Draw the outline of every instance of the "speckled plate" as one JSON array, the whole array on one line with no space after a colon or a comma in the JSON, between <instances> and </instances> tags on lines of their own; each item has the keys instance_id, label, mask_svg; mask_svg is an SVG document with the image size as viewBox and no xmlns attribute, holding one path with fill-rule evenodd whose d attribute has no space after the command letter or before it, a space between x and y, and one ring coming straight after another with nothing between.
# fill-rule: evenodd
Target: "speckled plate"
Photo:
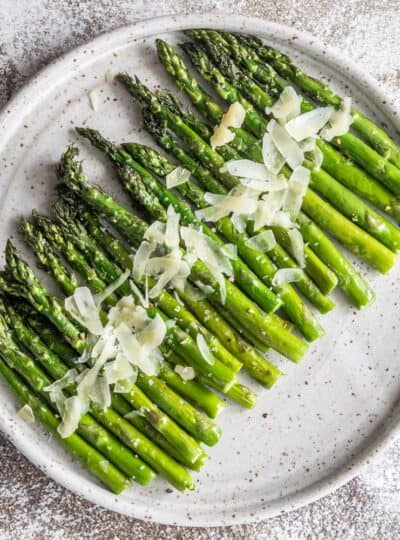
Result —
<instances>
[{"instance_id":1,"label":"speckled plate","mask_svg":"<svg viewBox=\"0 0 400 540\"><path fill-rule=\"evenodd\" d=\"M211 459L198 476L196 491L188 493L170 492L164 480L158 479L147 489L135 486L118 497L105 490L37 427L26 424L16 416L17 404L7 389L0 385L0 427L28 458L58 482L97 504L137 518L172 524L206 526L248 522L276 515L317 499L347 481L399 432L400 363L398 359L400 343L397 300L400 296L399 264L386 278L357 265L376 289L377 301L370 307L358 313L336 292L337 309L323 318L327 336L310 346L310 351L300 366L277 360L286 375L271 392L259 389L258 405L251 412L230 406L219 419L224 432L220 444L210 450ZM192 15L149 20L103 35L54 62L36 77L7 105L0 118L0 153L1 171L0 200L2 220L1 243L10 235L15 236L17 219L34 208L47 209L53 197L55 164L66 144L75 139L73 125L85 124L98 128L113 140L144 140L137 109L122 88L105 83L105 72L123 70L138 74L148 84L173 85L159 66L154 49L154 37L161 36L175 42L182 39L181 29L192 27L209 27L254 33L291 54L311 72L324 77L343 94L352 94L357 105L393 132L399 126L389 98L381 94L377 84L343 56L305 34L258 19L219 14ZM109 167L95 152L80 144L90 178L123 199ZM100 104L97 113L90 108L88 91L98 89Z\"/></svg>"}]
</instances>

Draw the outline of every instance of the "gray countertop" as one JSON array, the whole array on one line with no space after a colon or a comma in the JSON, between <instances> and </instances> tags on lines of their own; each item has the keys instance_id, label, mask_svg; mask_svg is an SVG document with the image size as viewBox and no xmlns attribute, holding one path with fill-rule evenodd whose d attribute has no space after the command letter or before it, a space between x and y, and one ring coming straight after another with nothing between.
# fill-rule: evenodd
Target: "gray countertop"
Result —
<instances>
[{"instance_id":1,"label":"gray countertop","mask_svg":"<svg viewBox=\"0 0 400 540\"><path fill-rule=\"evenodd\" d=\"M129 1L59 0L0 0L0 106L4 105L18 88L44 65L62 53L104 31L157 15L212 10L258 16L311 32L317 37L339 48L378 79L383 88L393 93L400 100L399 84L400 76L400 1L308 0L202 0ZM175 528L145 523L118 515L91 504L54 483L33 466L9 443L0 435L1 471L0 476L0 540L39 539L158 539L269 539L396 539L400 537L400 441L383 454L358 477L334 493L315 503L286 515L252 525L206 529Z\"/></svg>"}]
</instances>

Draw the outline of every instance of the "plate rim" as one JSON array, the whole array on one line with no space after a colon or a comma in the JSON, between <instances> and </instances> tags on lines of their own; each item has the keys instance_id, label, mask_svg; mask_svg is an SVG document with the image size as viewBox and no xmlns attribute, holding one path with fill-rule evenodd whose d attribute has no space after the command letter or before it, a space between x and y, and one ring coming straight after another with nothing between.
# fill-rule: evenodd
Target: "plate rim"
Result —
<instances>
[{"instance_id":1,"label":"plate rim","mask_svg":"<svg viewBox=\"0 0 400 540\"><path fill-rule=\"evenodd\" d=\"M95 52L97 57L122 43L152 37L165 31L174 32L190 27L194 28L209 27L222 30L228 28L234 31L250 30L256 34L279 35L280 39L327 65L353 80L354 85L363 86L363 91L378 109L386 116L393 126L400 130L399 109L393 102L391 92L381 90L377 81L340 51L317 39L310 33L297 30L281 24L258 18L215 11L202 13L167 15L144 20L106 32L63 54L44 67L21 87L4 106L0 113L0 155L4 145L18 127L20 118L30 112L28 106L32 106L42 98L31 99L33 90L40 90L40 85L54 78L59 85L62 81L62 72L69 74L78 63L73 60L80 57L85 60L84 52L90 46ZM227 515L225 519L210 517L197 519L181 516L174 520L170 511L159 508L152 514L142 505L133 505L120 499L90 479L81 477L78 472L65 472L62 467L49 467L45 455L34 447L21 429L6 416L0 415L0 429L25 457L59 484L93 503L136 519L163 524L197 527L226 526L255 522L289 512L315 501L331 493L352 479L382 451L390 445L400 434L400 410L397 404L395 410L389 414L373 435L373 440L351 460L316 482L294 493L276 500L263 509L257 508L256 515L247 509L236 511L236 516ZM221 24L221 14L225 20Z\"/></svg>"}]
</instances>

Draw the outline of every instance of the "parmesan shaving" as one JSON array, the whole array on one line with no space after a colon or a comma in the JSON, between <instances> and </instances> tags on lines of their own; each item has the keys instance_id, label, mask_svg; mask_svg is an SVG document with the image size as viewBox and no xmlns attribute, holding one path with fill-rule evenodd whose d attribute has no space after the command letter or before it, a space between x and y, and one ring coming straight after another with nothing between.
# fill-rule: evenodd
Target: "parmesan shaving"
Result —
<instances>
[{"instance_id":1,"label":"parmesan shaving","mask_svg":"<svg viewBox=\"0 0 400 540\"><path fill-rule=\"evenodd\" d=\"M155 362L153 357L148 354L144 347L142 347L135 335L132 332L130 327L126 323L122 323L114 330L123 354L130 358L134 359L135 364L147 375L156 375L158 372L158 363Z\"/></svg>"},{"instance_id":2,"label":"parmesan shaving","mask_svg":"<svg viewBox=\"0 0 400 540\"><path fill-rule=\"evenodd\" d=\"M210 138L210 144L213 149L215 149L226 144L230 143L235 138L235 134L228 128L221 125L217 125L214 129L212 136Z\"/></svg>"},{"instance_id":3,"label":"parmesan shaving","mask_svg":"<svg viewBox=\"0 0 400 540\"><path fill-rule=\"evenodd\" d=\"M235 138L235 134L228 128L240 128L242 125L245 118L246 112L242 105L236 101L235 103L231 104L227 111L222 117L220 123L216 126L214 128L213 134L210 139L210 146L214 149L230 142Z\"/></svg>"},{"instance_id":4,"label":"parmesan shaving","mask_svg":"<svg viewBox=\"0 0 400 540\"><path fill-rule=\"evenodd\" d=\"M225 162L221 172L227 172L234 176L264 181L268 181L270 174L269 176L268 170L265 165L252 161L248 159L244 159L240 160L232 160Z\"/></svg>"},{"instance_id":5,"label":"parmesan shaving","mask_svg":"<svg viewBox=\"0 0 400 540\"><path fill-rule=\"evenodd\" d=\"M269 193L263 196L260 202L258 202L257 209L254 215L254 228L255 232L264 226L269 226L273 224L275 216L282 206L284 199L285 195L285 191L278 191Z\"/></svg>"},{"instance_id":6,"label":"parmesan shaving","mask_svg":"<svg viewBox=\"0 0 400 540\"><path fill-rule=\"evenodd\" d=\"M282 268L277 271L274 276L272 280L272 285L279 288L286 284L298 281L302 276L302 270L295 268Z\"/></svg>"},{"instance_id":7,"label":"parmesan shaving","mask_svg":"<svg viewBox=\"0 0 400 540\"><path fill-rule=\"evenodd\" d=\"M173 206L171 204L167 210L167 219L165 231L165 244L168 248L172 250L178 248L179 244L179 230L180 214L175 211Z\"/></svg>"},{"instance_id":8,"label":"parmesan shaving","mask_svg":"<svg viewBox=\"0 0 400 540\"><path fill-rule=\"evenodd\" d=\"M77 287L72 296L66 298L64 304L67 311L82 325L89 330L90 333L94 335L101 335L103 328L95 300L89 288L87 287Z\"/></svg>"},{"instance_id":9,"label":"parmesan shaving","mask_svg":"<svg viewBox=\"0 0 400 540\"><path fill-rule=\"evenodd\" d=\"M196 375L194 369L190 366L184 366L177 364L174 369L175 372L185 381L193 380L194 379Z\"/></svg>"},{"instance_id":10,"label":"parmesan shaving","mask_svg":"<svg viewBox=\"0 0 400 540\"><path fill-rule=\"evenodd\" d=\"M109 84L113 84L115 80L116 74L116 73L111 70L107 70L105 74L105 81Z\"/></svg>"},{"instance_id":11,"label":"parmesan shaving","mask_svg":"<svg viewBox=\"0 0 400 540\"><path fill-rule=\"evenodd\" d=\"M182 239L185 243L186 249L190 252L195 254L197 258L205 263L210 267L220 270L231 278L233 275L233 270L228 256L223 251L219 245L212 239L198 230L191 227L181 227L181 235Z\"/></svg>"},{"instance_id":12,"label":"parmesan shaving","mask_svg":"<svg viewBox=\"0 0 400 540\"><path fill-rule=\"evenodd\" d=\"M266 132L263 137L262 144L262 152L263 160L264 164L268 170L274 174L278 174L282 168L285 162L285 158L279 151L275 145L270 134Z\"/></svg>"},{"instance_id":13,"label":"parmesan shaving","mask_svg":"<svg viewBox=\"0 0 400 540\"><path fill-rule=\"evenodd\" d=\"M241 179L241 183L248 188L249 188L260 193L266 192L279 191L283 190L287 188L287 183L286 179L282 176L276 176L272 178L271 177L271 181L265 182L258 180L243 178Z\"/></svg>"},{"instance_id":14,"label":"parmesan shaving","mask_svg":"<svg viewBox=\"0 0 400 540\"><path fill-rule=\"evenodd\" d=\"M303 151L297 143L286 130L286 129L278 124L275 120L272 120L268 123L267 130L271 137L273 142L279 151L284 157L286 161L291 168L294 168L302 164L304 157Z\"/></svg>"},{"instance_id":15,"label":"parmesan shaving","mask_svg":"<svg viewBox=\"0 0 400 540\"><path fill-rule=\"evenodd\" d=\"M331 118L335 110L331 105L327 107L318 107L312 110L302 114L291 120L285 125L286 130L292 138L299 142L310 137L315 137L319 132Z\"/></svg>"},{"instance_id":16,"label":"parmesan shaving","mask_svg":"<svg viewBox=\"0 0 400 540\"><path fill-rule=\"evenodd\" d=\"M64 409L62 416L62 420L57 429L58 432L61 437L64 438L68 437L74 433L78 427L81 416L88 410L78 394L70 397L65 400Z\"/></svg>"},{"instance_id":17,"label":"parmesan shaving","mask_svg":"<svg viewBox=\"0 0 400 540\"><path fill-rule=\"evenodd\" d=\"M96 89L91 90L88 95L91 106L93 110L97 112L99 108L101 101L99 90L99 88L94 88Z\"/></svg>"},{"instance_id":18,"label":"parmesan shaving","mask_svg":"<svg viewBox=\"0 0 400 540\"><path fill-rule=\"evenodd\" d=\"M226 211L226 215L232 212L242 214L253 214L257 207L257 200L251 197L249 193L243 193L238 195L232 194L232 190L228 195L219 195L208 193L205 194L205 199L209 204L214 205L218 216L218 210ZM209 219L211 214L210 212Z\"/></svg>"},{"instance_id":19,"label":"parmesan shaving","mask_svg":"<svg viewBox=\"0 0 400 540\"><path fill-rule=\"evenodd\" d=\"M344 97L339 108L339 109L334 111L329 120L328 125L324 127L320 134L322 138L328 141L335 137L343 135L348 132L353 121L351 113L351 97Z\"/></svg>"},{"instance_id":20,"label":"parmesan shaving","mask_svg":"<svg viewBox=\"0 0 400 540\"><path fill-rule=\"evenodd\" d=\"M270 251L276 244L276 240L274 234L272 230L267 230L262 232L257 235L250 238L245 242L248 246L264 253Z\"/></svg>"},{"instance_id":21,"label":"parmesan shaving","mask_svg":"<svg viewBox=\"0 0 400 540\"><path fill-rule=\"evenodd\" d=\"M35 421L35 417L31 407L27 404L24 405L19 409L17 413L20 418L25 422L28 424L33 424Z\"/></svg>"},{"instance_id":22,"label":"parmesan shaving","mask_svg":"<svg viewBox=\"0 0 400 540\"><path fill-rule=\"evenodd\" d=\"M133 280L130 280L129 282L131 289L136 296L143 307L148 308L149 304L148 297L144 296Z\"/></svg>"},{"instance_id":23,"label":"parmesan shaving","mask_svg":"<svg viewBox=\"0 0 400 540\"><path fill-rule=\"evenodd\" d=\"M164 240L166 228L166 224L159 221L155 221L149 226L144 235L144 239L149 241L149 243L154 244L163 244Z\"/></svg>"},{"instance_id":24,"label":"parmesan shaving","mask_svg":"<svg viewBox=\"0 0 400 540\"><path fill-rule=\"evenodd\" d=\"M227 127L240 128L245 120L246 111L242 105L238 102L233 102L235 103L231 104L226 112L223 116L221 123Z\"/></svg>"},{"instance_id":25,"label":"parmesan shaving","mask_svg":"<svg viewBox=\"0 0 400 540\"><path fill-rule=\"evenodd\" d=\"M272 114L275 118L285 122L292 119L296 117L300 114L300 109L302 100L301 96L297 94L293 87L287 85L282 91L278 99L272 107L267 107L265 110L266 114Z\"/></svg>"},{"instance_id":26,"label":"parmesan shaving","mask_svg":"<svg viewBox=\"0 0 400 540\"><path fill-rule=\"evenodd\" d=\"M288 183L288 189L285 195L283 206L284 210L287 210L293 217L297 217L301 208L303 199L306 193L310 179L310 170L304 167L300 166L294 169Z\"/></svg>"},{"instance_id":27,"label":"parmesan shaving","mask_svg":"<svg viewBox=\"0 0 400 540\"><path fill-rule=\"evenodd\" d=\"M198 332L196 339L197 346L201 354L201 355L206 362L207 363L211 365L214 363L214 358L211 352L203 335L199 333Z\"/></svg>"},{"instance_id":28,"label":"parmesan shaving","mask_svg":"<svg viewBox=\"0 0 400 540\"><path fill-rule=\"evenodd\" d=\"M288 231L288 236L290 241L291 249L293 256L298 263L301 269L305 267L305 263L304 244L303 237L298 229L294 228Z\"/></svg>"},{"instance_id":29,"label":"parmesan shaving","mask_svg":"<svg viewBox=\"0 0 400 540\"><path fill-rule=\"evenodd\" d=\"M95 302L98 307L107 297L108 297L122 285L128 278L130 274L130 270L126 269L114 282L109 285L100 293L95 296Z\"/></svg>"},{"instance_id":30,"label":"parmesan shaving","mask_svg":"<svg viewBox=\"0 0 400 540\"><path fill-rule=\"evenodd\" d=\"M167 188L171 189L182 184L186 182L190 179L190 171L182 167L178 167L166 175L165 180L166 178L166 184Z\"/></svg>"},{"instance_id":31,"label":"parmesan shaving","mask_svg":"<svg viewBox=\"0 0 400 540\"><path fill-rule=\"evenodd\" d=\"M156 245L147 241L143 241L140 245L134 257L133 262L133 276L136 281L141 279L146 269L146 266L151 256L154 252L156 248Z\"/></svg>"}]
</instances>

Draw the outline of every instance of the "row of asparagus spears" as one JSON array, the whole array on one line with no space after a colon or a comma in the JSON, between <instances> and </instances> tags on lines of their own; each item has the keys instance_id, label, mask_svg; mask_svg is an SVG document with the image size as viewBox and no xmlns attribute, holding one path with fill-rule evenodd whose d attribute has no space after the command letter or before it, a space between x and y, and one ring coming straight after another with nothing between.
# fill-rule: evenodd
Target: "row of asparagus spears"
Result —
<instances>
[{"instance_id":1,"label":"row of asparagus spears","mask_svg":"<svg viewBox=\"0 0 400 540\"><path fill-rule=\"evenodd\" d=\"M132 266L132 250L138 249L151 222L165 222L170 205L179 214L181 224L197 227L219 245L234 243L238 254L232 261L234 280L225 279L226 299L222 304L220 283L200 259L194 263L185 289L163 291L146 310L150 318L158 314L166 321L173 321L160 348L164 359L157 377L140 373L128 392L112 394L111 406L105 410L93 403L74 434L62 439L57 431L61 420L48 390L50 383L91 366L85 331L64 308L62 297L51 294L9 241L6 248L6 266L0 277L0 372L23 403L30 406L36 419L114 493L119 493L133 480L146 486L159 472L177 489L193 489L194 483L189 470L199 471L208 458L202 445L216 445L222 433L215 420L229 399L247 408L255 404L255 393L236 379L241 368L262 385L270 389L283 373L265 357L270 348L296 363L302 359L310 343L325 333L311 306L324 315L335 307L329 295L337 285L358 309L374 300L373 290L330 237L384 274L393 266L400 243L400 231L392 221L399 221L400 151L385 132L356 110L352 110L354 131L331 141L317 140L324 159L320 171L309 158L304 165L311 170L311 179L297 223L305 242L305 265L296 284L275 285L273 278L279 268L298 268L286 228L272 227L277 243L267 254L247 243L253 233L251 222L244 233L228 217L219 219L212 228L199 221L194 210L207 207L205 193L226 194L239 180L221 169L226 160L248 158L262 163L261 141L268 121L264 108L272 106L288 81L303 90L302 112L312 110L314 102L339 106L342 101L330 89L301 71L289 58L251 37L194 29L186 34L194 41L182 45L195 70L226 104L240 102L246 111L243 127L234 129L234 141L215 150L209 145L214 126L220 122L225 110L190 72L182 56L167 42L157 39L157 51L162 64L202 117L185 110L171 91L152 91L125 73L116 76L143 110L143 126L165 153L135 142L116 146L90 127L76 130L109 158L119 181L139 213L125 207L87 180L73 146L63 154L58 170L60 194L51 217L35 214L21 222L22 235L41 268L53 277L63 295L70 296L82 284L100 294ZM133 295L138 303L148 286L153 286L152 278L126 281L103 301L102 316L124 296ZM193 177L174 191L167 189L163 180L179 164L188 169ZM193 367L195 380L183 380L174 369L179 364ZM206 361L195 340L201 333L212 355L212 362ZM199 281L208 288L207 298L199 292ZM66 385L69 396L76 391L75 383ZM289 177L292 171L285 165L281 173Z\"/></svg>"}]
</instances>

